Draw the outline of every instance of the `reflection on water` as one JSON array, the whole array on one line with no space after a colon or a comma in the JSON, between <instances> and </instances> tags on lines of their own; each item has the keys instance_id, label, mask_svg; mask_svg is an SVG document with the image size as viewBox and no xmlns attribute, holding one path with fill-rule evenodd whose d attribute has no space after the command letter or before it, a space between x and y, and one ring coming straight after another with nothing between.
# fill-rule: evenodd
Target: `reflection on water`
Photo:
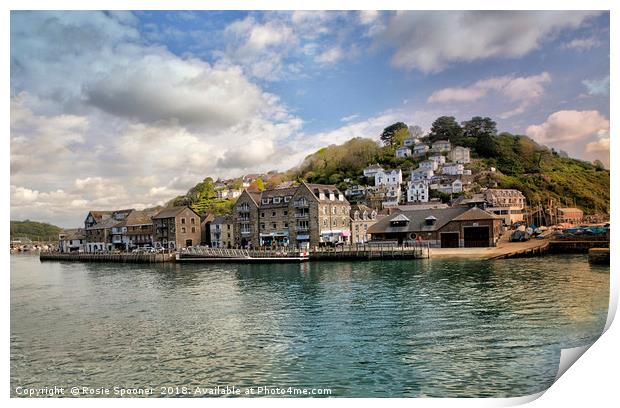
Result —
<instances>
[{"instance_id":1,"label":"reflection on water","mask_svg":"<svg viewBox=\"0 0 620 408\"><path fill-rule=\"evenodd\" d=\"M583 256L559 256L486 262L436 260L285 264L275 265L211 265L189 264L140 265L39 262L36 257L11 256L11 393L17 385L31 387L84 385L93 387L222 386L331 387L335 396L516 396L534 393L548 387L555 377L561 348L582 345L594 341L602 331L608 310L609 267L591 267Z\"/></svg>"}]
</instances>

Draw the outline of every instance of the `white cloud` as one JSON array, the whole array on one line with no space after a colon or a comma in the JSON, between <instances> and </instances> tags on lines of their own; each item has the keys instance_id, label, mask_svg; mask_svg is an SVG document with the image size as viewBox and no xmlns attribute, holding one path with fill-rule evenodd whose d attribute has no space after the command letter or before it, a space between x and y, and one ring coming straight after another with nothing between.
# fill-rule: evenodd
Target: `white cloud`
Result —
<instances>
[{"instance_id":1,"label":"white cloud","mask_svg":"<svg viewBox=\"0 0 620 408\"><path fill-rule=\"evenodd\" d=\"M583 80L582 83L587 89L588 95L608 96L610 87L610 77L609 75L601 79Z\"/></svg>"},{"instance_id":2,"label":"white cloud","mask_svg":"<svg viewBox=\"0 0 620 408\"><path fill-rule=\"evenodd\" d=\"M576 38L567 43L563 44L561 48L568 49L573 49L579 51L587 51L593 48L598 48L601 44L600 40L594 37L588 37L584 38Z\"/></svg>"},{"instance_id":3,"label":"white cloud","mask_svg":"<svg viewBox=\"0 0 620 408\"><path fill-rule=\"evenodd\" d=\"M328 49L318 55L315 59L318 63L327 65L332 64L338 61L343 58L344 54L340 47L336 46Z\"/></svg>"},{"instance_id":4,"label":"white cloud","mask_svg":"<svg viewBox=\"0 0 620 408\"><path fill-rule=\"evenodd\" d=\"M455 62L469 62L481 59L496 58L516 58L521 57L538 48L544 42L561 30L579 27L589 17L599 12L565 11L504 11L416 12L402 11L394 14L387 22L384 29L375 34L378 41L394 48L395 52L391 61L394 66L406 69L416 69L426 72L439 72Z\"/></svg>"},{"instance_id":5,"label":"white cloud","mask_svg":"<svg viewBox=\"0 0 620 408\"><path fill-rule=\"evenodd\" d=\"M379 16L379 12L376 10L363 10L359 12L359 19L361 24L365 25L369 25L376 21L376 20Z\"/></svg>"},{"instance_id":6,"label":"white cloud","mask_svg":"<svg viewBox=\"0 0 620 408\"><path fill-rule=\"evenodd\" d=\"M526 130L526 134L538 142L564 150L572 156L590 160L597 159L601 160L605 163L609 163L609 120L595 110L588 111L565 110L552 113L542 124L529 126Z\"/></svg>"},{"instance_id":7,"label":"white cloud","mask_svg":"<svg viewBox=\"0 0 620 408\"><path fill-rule=\"evenodd\" d=\"M500 117L505 118L513 116L517 114L523 113L526 107L533 102L539 99L544 94L544 84L551 82L551 77L546 71L540 74L524 77L516 77L512 75L488 78L477 82L467 87L446 88L433 92L429 97L427 101L430 103L456 103L473 102L485 97L491 92L496 92L509 100L520 103L515 109L500 114Z\"/></svg>"}]
</instances>

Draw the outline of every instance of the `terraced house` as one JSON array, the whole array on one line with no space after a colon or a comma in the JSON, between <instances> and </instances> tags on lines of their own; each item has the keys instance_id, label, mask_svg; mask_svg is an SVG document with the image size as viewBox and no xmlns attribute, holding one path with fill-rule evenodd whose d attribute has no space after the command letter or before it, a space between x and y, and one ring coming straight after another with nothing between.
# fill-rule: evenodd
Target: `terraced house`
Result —
<instances>
[{"instance_id":1,"label":"terraced house","mask_svg":"<svg viewBox=\"0 0 620 408\"><path fill-rule=\"evenodd\" d=\"M85 220L86 252L108 251L122 247L122 240L118 239L114 237L113 230L133 209L124 209L126 210L106 211L93 211L89 212Z\"/></svg>"},{"instance_id":2,"label":"terraced house","mask_svg":"<svg viewBox=\"0 0 620 408\"><path fill-rule=\"evenodd\" d=\"M152 217L153 223L154 242L155 246L170 249L178 249L191 246L199 245L201 241L201 220L199 215L186 206L167 208L160 211Z\"/></svg>"},{"instance_id":3,"label":"terraced house","mask_svg":"<svg viewBox=\"0 0 620 408\"><path fill-rule=\"evenodd\" d=\"M245 189L234 206L234 226L235 246L243 247L274 246L292 246L297 247L307 245L313 246L330 245L348 241L350 235L349 220L350 205L342 193L335 186L303 183L295 187L266 190L262 192L251 192Z\"/></svg>"}]
</instances>

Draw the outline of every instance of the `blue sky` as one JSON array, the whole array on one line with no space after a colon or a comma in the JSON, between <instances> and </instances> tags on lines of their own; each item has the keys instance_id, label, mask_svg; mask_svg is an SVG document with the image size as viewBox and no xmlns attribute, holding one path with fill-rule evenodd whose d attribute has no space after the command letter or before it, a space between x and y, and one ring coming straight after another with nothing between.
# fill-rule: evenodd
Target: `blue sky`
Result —
<instances>
[{"instance_id":1,"label":"blue sky","mask_svg":"<svg viewBox=\"0 0 620 408\"><path fill-rule=\"evenodd\" d=\"M609 162L609 12L289 12L147 11L143 12L12 12L11 17L11 218L43 219L66 226L79 224L86 210L156 205L182 193L207 175L226 177L273 169L285 170L299 163L305 155L329 143L341 143L354 136L377 138L383 128L398 120L427 130L436 116L451 115L462 121L478 114L496 119L499 130L523 134L582 159Z\"/></svg>"}]
</instances>

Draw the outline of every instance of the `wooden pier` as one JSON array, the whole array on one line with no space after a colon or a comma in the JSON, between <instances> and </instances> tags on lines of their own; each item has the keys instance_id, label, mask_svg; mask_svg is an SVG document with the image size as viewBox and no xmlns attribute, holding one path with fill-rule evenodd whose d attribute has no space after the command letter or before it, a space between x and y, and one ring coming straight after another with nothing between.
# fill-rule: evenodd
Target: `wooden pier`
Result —
<instances>
[{"instance_id":1,"label":"wooden pier","mask_svg":"<svg viewBox=\"0 0 620 408\"><path fill-rule=\"evenodd\" d=\"M174 253L133 254L129 253L105 253L99 254L81 253L40 252L40 261L59 261L82 262L107 262L130 263L153 263L174 262L175 258Z\"/></svg>"},{"instance_id":2,"label":"wooden pier","mask_svg":"<svg viewBox=\"0 0 620 408\"><path fill-rule=\"evenodd\" d=\"M332 248L328 247L322 248L316 248L310 252L310 260L325 261L354 260L380 260L403 259L415 259L430 258L431 254L431 250L429 244L418 244L411 246L385 245L360 245L344 246Z\"/></svg>"}]
</instances>

